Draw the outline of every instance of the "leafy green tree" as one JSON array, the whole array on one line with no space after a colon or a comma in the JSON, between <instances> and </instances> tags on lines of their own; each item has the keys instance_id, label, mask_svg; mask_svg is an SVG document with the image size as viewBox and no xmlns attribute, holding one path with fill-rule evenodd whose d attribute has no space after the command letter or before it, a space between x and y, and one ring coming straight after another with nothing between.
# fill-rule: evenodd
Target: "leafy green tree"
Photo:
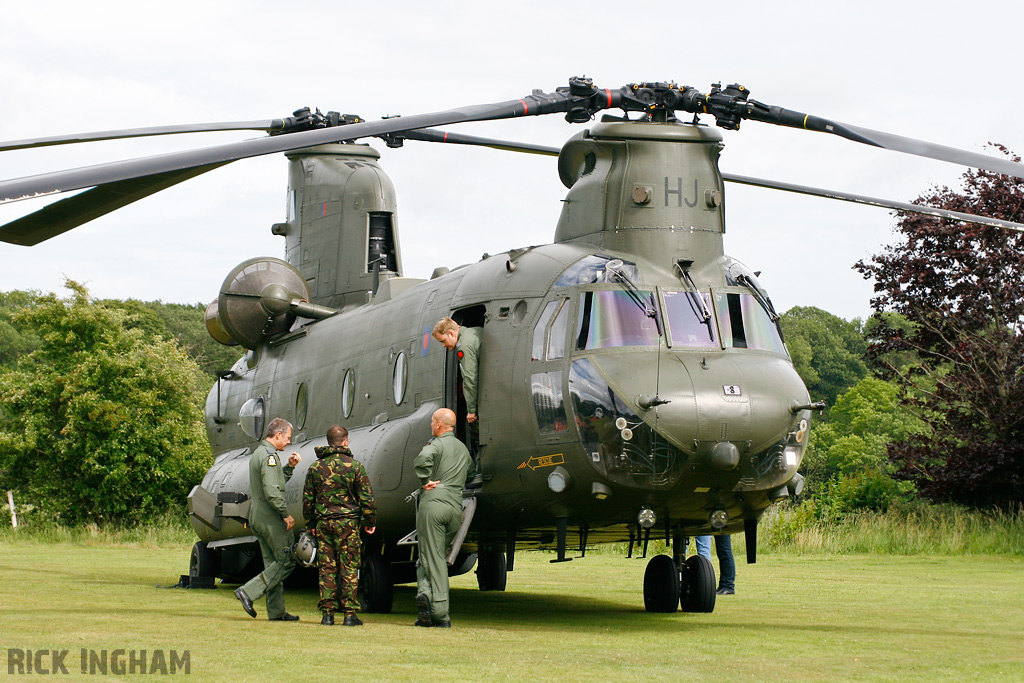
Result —
<instances>
[{"instance_id":1,"label":"leafy green tree","mask_svg":"<svg viewBox=\"0 0 1024 683\"><path fill-rule=\"evenodd\" d=\"M873 343L869 352L883 377L901 385L904 401L928 423L931 431L892 445L888 453L899 468L898 476L913 482L929 498L979 505L1015 505L1024 502L1024 336L1024 235L1018 232L927 216L901 214L896 228L901 241L856 267L864 276L875 280ZM982 171L964 173L961 191L935 187L917 201L944 208L1019 222L1024 220L1024 179ZM1021 160L998 144L997 149L1017 162Z\"/></svg>"},{"instance_id":2,"label":"leafy green tree","mask_svg":"<svg viewBox=\"0 0 1024 683\"><path fill-rule=\"evenodd\" d=\"M216 371L229 369L242 354L239 346L225 346L215 341L205 329L205 306L197 304L164 303L160 301L145 302L130 299L125 301L113 300L102 300L103 305L121 310L128 314L125 325L130 328L139 328L151 335L175 340L200 366L212 378L216 378Z\"/></svg>"},{"instance_id":3,"label":"leafy green tree","mask_svg":"<svg viewBox=\"0 0 1024 683\"><path fill-rule=\"evenodd\" d=\"M0 367L13 367L19 357L38 347L40 341L33 331L12 321L12 316L17 312L34 304L39 292L15 290L10 292L0 292Z\"/></svg>"},{"instance_id":4,"label":"leafy green tree","mask_svg":"<svg viewBox=\"0 0 1024 683\"><path fill-rule=\"evenodd\" d=\"M821 483L833 477L857 474L869 470L884 474L891 472L886 450L889 443L900 441L926 430L926 425L900 402L900 389L896 384L869 377L861 380L838 398L830 412L828 422L812 431L812 440L804 463L809 480Z\"/></svg>"},{"instance_id":5,"label":"leafy green tree","mask_svg":"<svg viewBox=\"0 0 1024 683\"><path fill-rule=\"evenodd\" d=\"M63 299L51 294L37 296L34 304L13 315L14 322L36 331L42 345L19 359L15 370L0 373L0 405L3 409L3 423L0 427L0 478L4 487L19 489L22 499L62 522L105 521L133 522L182 503L190 487L200 481L211 460L202 413L207 381L193 361L175 343L126 327L126 313L92 302L82 284L66 281L73 296Z\"/></svg>"},{"instance_id":6,"label":"leafy green tree","mask_svg":"<svg viewBox=\"0 0 1024 683\"><path fill-rule=\"evenodd\" d=\"M829 407L834 404L838 396L868 374L868 370L862 358L867 348L858 321L849 322L816 307L794 307L781 316L781 323L795 368L807 386L813 400L824 400Z\"/></svg>"}]
</instances>

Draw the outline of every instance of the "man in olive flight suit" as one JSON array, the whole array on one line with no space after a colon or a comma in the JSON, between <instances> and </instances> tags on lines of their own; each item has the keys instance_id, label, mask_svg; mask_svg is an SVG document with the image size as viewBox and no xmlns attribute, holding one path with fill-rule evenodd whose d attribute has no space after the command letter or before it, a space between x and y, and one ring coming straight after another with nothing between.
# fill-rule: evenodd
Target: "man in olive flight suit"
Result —
<instances>
[{"instance_id":1,"label":"man in olive flight suit","mask_svg":"<svg viewBox=\"0 0 1024 683\"><path fill-rule=\"evenodd\" d=\"M291 443L292 425L283 419L277 418L268 423L266 439L253 451L249 463L251 503L249 513L249 525L258 539L264 563L264 570L234 592L246 613L255 618L257 614L251 603L265 594L269 621L298 621L300 617L286 613L282 583L291 573L296 563L290 550L294 540L291 531L294 525L294 518L288 513L284 487L302 456L293 451L286 465L282 465L279 452Z\"/></svg>"},{"instance_id":2,"label":"man in olive flight suit","mask_svg":"<svg viewBox=\"0 0 1024 683\"><path fill-rule=\"evenodd\" d=\"M467 407L467 431L466 436L473 460L472 467L470 488L476 488L483 484L483 474L479 460L478 386L479 370L479 357L481 342L481 328L460 326L451 317L444 317L435 324L432 334L448 351L455 351L458 358L463 379L463 392Z\"/></svg>"},{"instance_id":3,"label":"man in olive flight suit","mask_svg":"<svg viewBox=\"0 0 1024 683\"><path fill-rule=\"evenodd\" d=\"M416 599L418 614L416 626L450 627L449 606L449 581L446 554L460 526L462 511L462 492L471 461L468 448L453 435L456 419L453 411L443 408L434 412L431 423L432 440L420 451L414 462L415 472L421 483L417 506L416 525L418 544L417 578L418 588Z\"/></svg>"},{"instance_id":4,"label":"man in olive flight suit","mask_svg":"<svg viewBox=\"0 0 1024 683\"><path fill-rule=\"evenodd\" d=\"M328 445L314 448L318 461L311 465L306 476L303 495L303 513L307 528L312 530L318 541L318 563L320 600L318 606L323 615L321 625L333 626L335 610L344 613L344 626L359 626L363 623L355 614L357 605L358 571L361 561L360 520L369 534L374 534L376 521L373 492L364 466L354 458L349 446L348 430L335 424L326 433Z\"/></svg>"}]
</instances>

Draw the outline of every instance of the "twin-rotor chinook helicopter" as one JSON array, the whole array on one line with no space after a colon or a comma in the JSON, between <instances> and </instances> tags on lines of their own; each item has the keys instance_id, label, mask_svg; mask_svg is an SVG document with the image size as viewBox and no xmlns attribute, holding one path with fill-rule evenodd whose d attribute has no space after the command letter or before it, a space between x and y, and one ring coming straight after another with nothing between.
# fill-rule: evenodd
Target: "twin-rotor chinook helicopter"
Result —
<instances>
[{"instance_id":1,"label":"twin-rotor chinook helicopter","mask_svg":"<svg viewBox=\"0 0 1024 683\"><path fill-rule=\"evenodd\" d=\"M193 580L241 580L259 570L259 551L247 525L248 457L271 417L284 417L294 425L293 445L304 457L287 487L289 509L301 530L301 492L305 473L330 424L343 423L371 479L378 507L378 533L367 537L361 585L366 610L390 611L394 584L415 580L415 509L406 496L420 484L411 469L414 457L429 437L429 416L442 406L459 414L458 435L465 438L465 409L456 357L430 338L432 326L443 315L482 330L479 388L481 488L466 493L464 523L450 556L452 575L476 569L481 590L503 590L518 549L551 548L562 562L596 542L624 542L645 556L651 536L668 541L673 555L655 555L646 567L643 590L646 610L711 612L716 600L712 564L697 555L684 560L688 536L745 531L748 563L755 561L757 521L768 506L800 491L800 465L816 405L792 366L772 303L753 271L724 253L724 181L746 183L1017 229L1024 226L931 208L720 173L721 134L697 120L706 113L722 128L737 129L744 118L835 134L853 141L1019 176L1024 168L1011 162L851 126L755 102L741 86L714 87L706 94L672 83L633 84L616 90L597 89L589 79L573 78L567 87L506 102L377 121L303 110L286 119L141 129L27 140L0 145L0 151L75 142L214 130L265 129L265 138L0 182L0 202L92 188L0 227L0 240L33 245L146 196L237 159L283 151L289 160L288 216L271 230L285 239L285 259L255 257L233 268L207 312L207 327L216 340L245 349L235 366L221 373L206 402L206 424L216 462L187 498L190 518L198 536L189 565ZM558 156L558 174L568 190L552 244L516 248L451 271L439 267L428 281L403 276L394 190L373 148L353 141L374 136L399 147L405 139L444 141ZM604 109L621 109L556 149L437 131L433 126L562 112L569 122L586 123Z\"/></svg>"}]
</instances>

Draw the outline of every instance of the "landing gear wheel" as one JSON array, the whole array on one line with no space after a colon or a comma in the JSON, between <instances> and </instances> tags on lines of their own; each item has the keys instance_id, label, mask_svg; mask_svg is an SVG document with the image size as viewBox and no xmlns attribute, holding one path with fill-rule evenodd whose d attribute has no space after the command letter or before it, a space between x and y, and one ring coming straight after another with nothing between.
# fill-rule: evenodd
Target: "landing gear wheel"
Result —
<instances>
[{"instance_id":1,"label":"landing gear wheel","mask_svg":"<svg viewBox=\"0 0 1024 683\"><path fill-rule=\"evenodd\" d=\"M682 611L687 612L709 613L713 612L716 599L716 580L714 570L709 560L699 555L693 555L685 561L680 583L679 598Z\"/></svg>"},{"instance_id":2,"label":"landing gear wheel","mask_svg":"<svg viewBox=\"0 0 1024 683\"><path fill-rule=\"evenodd\" d=\"M655 555L649 562L645 571L643 592L645 609L649 612L671 613L676 611L679 600L680 584L679 573L675 562L672 557L665 555Z\"/></svg>"},{"instance_id":3,"label":"landing gear wheel","mask_svg":"<svg viewBox=\"0 0 1024 683\"><path fill-rule=\"evenodd\" d=\"M362 610L371 613L390 613L392 609L394 593L394 587L390 565L381 555L372 555L367 557L363 565L359 582L359 594Z\"/></svg>"},{"instance_id":4,"label":"landing gear wheel","mask_svg":"<svg viewBox=\"0 0 1024 683\"><path fill-rule=\"evenodd\" d=\"M506 558L503 552L495 550L483 550L478 553L477 566L476 572L479 590L484 591L505 591L507 583Z\"/></svg>"},{"instance_id":5,"label":"landing gear wheel","mask_svg":"<svg viewBox=\"0 0 1024 683\"><path fill-rule=\"evenodd\" d=\"M191 552L189 568L189 574L190 580L200 579L201 581L195 583L207 583L212 584L215 580L218 570L218 559L217 552L213 549L208 548L205 542L200 541L195 543L192 548Z\"/></svg>"}]
</instances>

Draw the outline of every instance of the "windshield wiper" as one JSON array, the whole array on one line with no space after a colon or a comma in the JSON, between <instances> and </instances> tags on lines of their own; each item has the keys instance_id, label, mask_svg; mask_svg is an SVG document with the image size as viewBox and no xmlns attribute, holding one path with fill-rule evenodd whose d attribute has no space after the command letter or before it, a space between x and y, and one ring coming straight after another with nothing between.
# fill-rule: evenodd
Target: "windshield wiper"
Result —
<instances>
[{"instance_id":1,"label":"windshield wiper","mask_svg":"<svg viewBox=\"0 0 1024 683\"><path fill-rule=\"evenodd\" d=\"M710 341L714 342L715 340L713 321L712 315L706 301L689 273L689 268L694 261L680 259L675 264L681 275L683 280L683 284L688 287L686 293L690 302L692 311L701 319L701 323L708 327Z\"/></svg>"},{"instance_id":2,"label":"windshield wiper","mask_svg":"<svg viewBox=\"0 0 1024 683\"><path fill-rule=\"evenodd\" d=\"M751 292L755 299L767 313L772 323L778 325L780 317L775 310L771 302L757 286L752 282L750 278L743 274L739 274L736 278L737 281Z\"/></svg>"},{"instance_id":3,"label":"windshield wiper","mask_svg":"<svg viewBox=\"0 0 1024 683\"><path fill-rule=\"evenodd\" d=\"M617 258L608 262L605 267L606 271L614 281L619 283L630 298L646 316L654 320L660 337L662 333L662 327L657 307L654 303L653 294L649 295L649 304L640 291L625 273L623 267L623 262Z\"/></svg>"},{"instance_id":4,"label":"windshield wiper","mask_svg":"<svg viewBox=\"0 0 1024 683\"><path fill-rule=\"evenodd\" d=\"M779 321L779 315L775 311L775 306L771 305L771 300L744 274L741 273L736 276L736 282L750 290L756 300L764 309L775 328L778 332L778 336L785 344L785 335L782 334L782 325Z\"/></svg>"}]
</instances>

